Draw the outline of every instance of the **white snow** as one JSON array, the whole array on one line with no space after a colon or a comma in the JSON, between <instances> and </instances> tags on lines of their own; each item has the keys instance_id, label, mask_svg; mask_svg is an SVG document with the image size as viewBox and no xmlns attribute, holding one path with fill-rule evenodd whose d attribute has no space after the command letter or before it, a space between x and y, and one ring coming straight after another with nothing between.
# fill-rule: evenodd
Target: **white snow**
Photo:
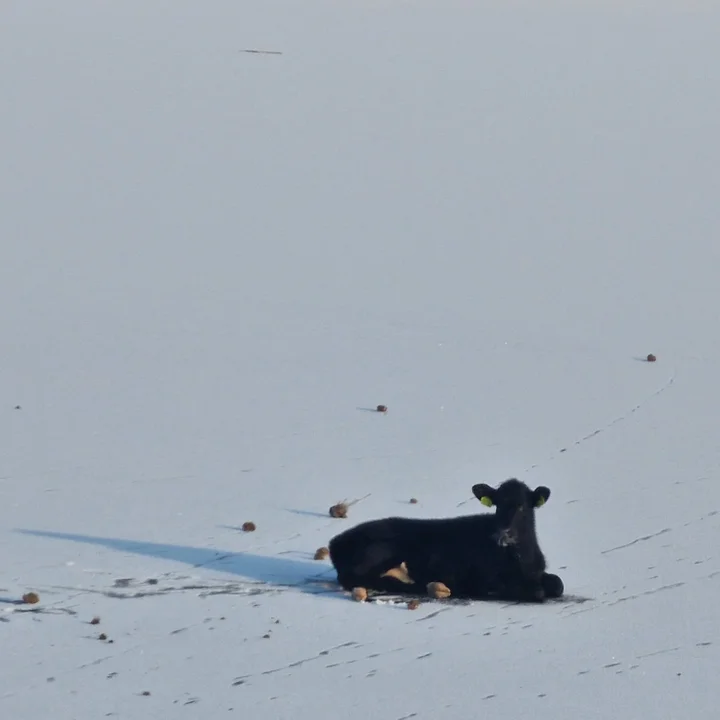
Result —
<instances>
[{"instance_id":1,"label":"white snow","mask_svg":"<svg viewBox=\"0 0 720 720\"><path fill-rule=\"evenodd\" d=\"M243 717L288 719L397 720L415 718L698 720L716 716L720 656L719 223L720 11L700 3L511 3L245 0L69 2L8 0L1 11L0 416L0 718L68 720ZM307 578L335 579L330 563L312 557L338 531L365 519L394 514L421 517L486 512L469 494L474 482L498 483L511 475L553 491L537 518L540 543L569 594L590 600L537 605L423 603L414 613L401 605L358 603ZM328 516L330 504L367 496L342 521ZM29 590L40 594L38 606L16 603Z\"/></svg>"}]
</instances>

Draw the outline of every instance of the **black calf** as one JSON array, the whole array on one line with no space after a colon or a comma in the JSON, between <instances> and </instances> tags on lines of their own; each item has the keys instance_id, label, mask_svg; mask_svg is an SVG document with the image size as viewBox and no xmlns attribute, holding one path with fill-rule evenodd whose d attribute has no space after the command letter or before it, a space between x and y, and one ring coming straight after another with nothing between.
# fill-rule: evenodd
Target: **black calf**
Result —
<instances>
[{"instance_id":1,"label":"black calf","mask_svg":"<svg viewBox=\"0 0 720 720\"><path fill-rule=\"evenodd\" d=\"M546 562L536 537L534 511L548 500L551 491L542 485L533 490L517 479L508 479L496 489L482 483L472 487L473 494L486 506L496 508L496 513L435 519L418 519L391 517L364 522L337 535L329 543L330 557L338 575L338 581L347 590L357 587L384 592L415 594L429 592L429 583L443 583L454 596L478 599L493 597L516 600L541 601L548 597L559 597L564 591L562 580L557 576L545 572Z\"/></svg>"}]
</instances>

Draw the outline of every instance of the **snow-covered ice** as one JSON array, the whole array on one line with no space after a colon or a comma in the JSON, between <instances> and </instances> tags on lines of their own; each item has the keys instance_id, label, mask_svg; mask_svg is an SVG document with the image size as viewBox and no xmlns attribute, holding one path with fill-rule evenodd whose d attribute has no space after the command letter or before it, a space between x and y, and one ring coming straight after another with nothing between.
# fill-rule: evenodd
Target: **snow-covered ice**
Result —
<instances>
[{"instance_id":1,"label":"snow-covered ice","mask_svg":"<svg viewBox=\"0 0 720 720\"><path fill-rule=\"evenodd\" d=\"M720 445L717 434L720 285L719 11L703 3L523 3L256 0L65 2L8 0L1 10L0 417L0 718L68 720L250 717L403 720L436 718L673 720L714 718L720 695ZM470 495L470 485L513 477L552 488L552 498L537 514L539 542L569 593L589 600L538 605L424 603L413 613L401 605L356 603L322 584L335 578L328 560L313 561L314 551L351 523L394 513L417 517L486 512ZM328 517L332 503L364 497L344 520ZM16 603L29 590L40 594L38 606Z\"/></svg>"}]
</instances>

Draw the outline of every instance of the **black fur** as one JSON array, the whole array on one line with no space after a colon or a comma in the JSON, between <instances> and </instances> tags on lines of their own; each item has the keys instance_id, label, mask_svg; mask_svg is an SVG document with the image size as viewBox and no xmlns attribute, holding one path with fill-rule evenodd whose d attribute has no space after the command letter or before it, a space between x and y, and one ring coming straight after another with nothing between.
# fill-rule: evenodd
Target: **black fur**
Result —
<instances>
[{"instance_id":1,"label":"black fur","mask_svg":"<svg viewBox=\"0 0 720 720\"><path fill-rule=\"evenodd\" d=\"M452 596L479 599L494 597L524 601L543 601L546 597L560 597L565 589L559 576L546 573L546 561L536 539L534 509L550 497L550 489L541 486L533 490L517 479L508 479L496 489L484 484L475 485L472 490L477 499L488 497L496 508L496 513L434 519L391 517L364 522L337 535L329 543L330 558L337 572L339 583L347 590L357 587L384 592L407 594L425 594L428 582L442 582L451 590ZM413 584L408 584L394 577L382 577L385 572L398 567L404 562Z\"/></svg>"}]
</instances>

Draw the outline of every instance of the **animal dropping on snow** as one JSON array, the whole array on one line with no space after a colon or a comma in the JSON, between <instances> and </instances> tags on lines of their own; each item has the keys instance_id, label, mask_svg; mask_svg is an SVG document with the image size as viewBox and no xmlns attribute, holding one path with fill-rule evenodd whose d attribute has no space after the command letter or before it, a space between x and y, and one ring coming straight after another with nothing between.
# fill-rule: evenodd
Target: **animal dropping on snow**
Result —
<instances>
[{"instance_id":1,"label":"animal dropping on snow","mask_svg":"<svg viewBox=\"0 0 720 720\"><path fill-rule=\"evenodd\" d=\"M322 560L326 559L329 555L329 549L326 547L321 547L316 550L314 556L314 560Z\"/></svg>"},{"instance_id":2,"label":"animal dropping on snow","mask_svg":"<svg viewBox=\"0 0 720 720\"><path fill-rule=\"evenodd\" d=\"M334 505L329 508L329 513L331 517L336 518L340 518L344 519L347 518L348 506L345 502L341 502Z\"/></svg>"}]
</instances>

